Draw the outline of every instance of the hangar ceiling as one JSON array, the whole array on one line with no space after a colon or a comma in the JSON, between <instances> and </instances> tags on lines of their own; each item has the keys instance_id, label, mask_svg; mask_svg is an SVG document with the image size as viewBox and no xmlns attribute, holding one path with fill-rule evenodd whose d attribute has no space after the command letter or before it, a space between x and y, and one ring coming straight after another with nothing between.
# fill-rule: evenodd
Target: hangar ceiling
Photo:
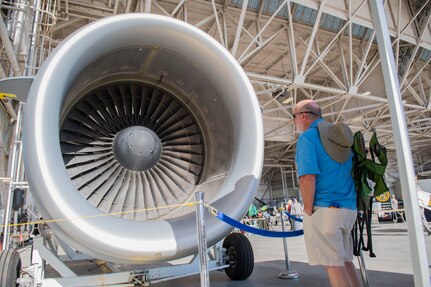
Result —
<instances>
[{"instance_id":1,"label":"hangar ceiling","mask_svg":"<svg viewBox=\"0 0 431 287\"><path fill-rule=\"evenodd\" d=\"M97 19L117 14L145 12L164 15L185 21L208 33L230 51L244 69L252 82L263 111L265 135L265 156L263 174L264 181L270 180L274 174L283 170L290 172L294 169L295 142L298 136L295 132L292 117L292 105L304 99L314 99L321 105L324 118L334 122L342 121L349 124L353 131L363 131L367 140L374 129L388 150L390 157L388 181L398 180L393 134L387 97L384 87L379 55L368 0L301 0L76 0L28 0L0 1L1 9L9 37L2 36L0 77L35 74L52 49L59 45L63 39L79 28ZM394 0L385 2L386 15L398 72L405 114L416 172L422 175L431 175L431 13L431 1L416 0ZM23 29L22 38L13 38L17 29ZM14 46L14 54L7 51L8 45Z\"/></svg>"}]
</instances>

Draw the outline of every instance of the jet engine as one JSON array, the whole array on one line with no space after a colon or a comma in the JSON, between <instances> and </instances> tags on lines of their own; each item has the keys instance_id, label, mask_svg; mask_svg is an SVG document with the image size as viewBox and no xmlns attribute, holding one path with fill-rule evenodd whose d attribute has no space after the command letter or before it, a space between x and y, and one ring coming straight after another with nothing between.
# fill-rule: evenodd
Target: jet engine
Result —
<instances>
[{"instance_id":1,"label":"jet engine","mask_svg":"<svg viewBox=\"0 0 431 287\"><path fill-rule=\"evenodd\" d=\"M162 16L147 14L125 14L99 20L77 31L66 39L51 53L32 83L25 109L23 137L25 166L34 201L44 219L55 221L48 224L60 239L77 250L100 259L131 264L173 259L197 253L197 241L195 208L184 203L194 201L194 192L204 191L205 202L237 220L242 218L253 199L258 184L263 162L263 130L260 108L252 86L241 67L225 48L204 32L184 22ZM207 244L213 244L225 237L233 228L206 213Z\"/></svg>"}]
</instances>

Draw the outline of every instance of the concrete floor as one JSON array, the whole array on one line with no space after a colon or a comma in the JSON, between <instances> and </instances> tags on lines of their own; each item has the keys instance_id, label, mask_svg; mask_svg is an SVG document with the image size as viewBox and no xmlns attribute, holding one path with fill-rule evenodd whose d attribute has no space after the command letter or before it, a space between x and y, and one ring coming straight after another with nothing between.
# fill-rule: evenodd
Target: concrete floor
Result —
<instances>
[{"instance_id":1,"label":"concrete floor","mask_svg":"<svg viewBox=\"0 0 431 287\"><path fill-rule=\"evenodd\" d=\"M285 258L282 238L272 238L250 235L248 237L253 247L255 262L253 274L247 279L243 281L232 281L221 271L210 271L210 285L214 287L228 286L233 287L276 286L329 286L329 282L323 267L312 267L308 266L303 236L288 238L288 253L291 265L291 270L297 271L301 277L297 279L279 279L278 274L286 269ZM368 253L364 254L370 285L378 287L384 286L393 287L401 287L414 286L412 261L406 223L373 223L373 229L375 258L369 258ZM196 287L201 285L199 274L178 279L154 284L152 286ZM87 262L80 267L76 266L78 271L80 269L89 275L89 270L96 271L98 266ZM425 236L428 264L431 264L431 236ZM50 274L48 268L46 275ZM276 231L281 227L275 227ZM356 259L355 264L359 266ZM55 273L51 272L51 276Z\"/></svg>"},{"instance_id":2,"label":"concrete floor","mask_svg":"<svg viewBox=\"0 0 431 287\"><path fill-rule=\"evenodd\" d=\"M232 281L222 272L210 272L210 285L214 287L227 286L231 287L278 286L314 286L318 287L329 286L329 281L323 267L312 267L308 265L303 237L288 238L288 254L291 261L291 270L297 271L300 275L299 279L279 279L278 274L286 269L282 239L269 238L258 236L249 236L255 254L255 266L253 274L245 281ZM382 223L373 225L374 247L377 258L369 258L368 253L364 254L370 286L381 287L403 287L414 286L412 261L406 223ZM198 275L158 284L156 285L162 287L166 286L187 287L200 286L200 279ZM431 264L431 236L425 236L428 264ZM355 264L359 269L358 261L355 259Z\"/></svg>"}]
</instances>

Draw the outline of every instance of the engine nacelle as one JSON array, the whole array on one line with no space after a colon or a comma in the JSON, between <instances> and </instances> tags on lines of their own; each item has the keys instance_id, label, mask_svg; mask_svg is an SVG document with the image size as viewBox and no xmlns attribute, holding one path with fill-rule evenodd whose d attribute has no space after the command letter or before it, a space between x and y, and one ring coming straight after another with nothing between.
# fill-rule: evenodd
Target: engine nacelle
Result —
<instances>
[{"instance_id":1,"label":"engine nacelle","mask_svg":"<svg viewBox=\"0 0 431 287\"><path fill-rule=\"evenodd\" d=\"M57 236L76 249L97 258L123 263L139 263L158 260L168 260L195 253L197 249L195 207L182 204L194 200L194 192L203 190L206 202L238 220L243 216L253 199L259 180L263 159L263 129L259 105L252 86L241 67L225 48L205 33L186 23L166 17L147 14L127 14L99 20L72 34L49 56L32 84L25 110L24 131L25 166L33 196L44 219L71 219L48 224ZM213 244L227 235L232 228L209 214L206 218L207 244Z\"/></svg>"}]
</instances>

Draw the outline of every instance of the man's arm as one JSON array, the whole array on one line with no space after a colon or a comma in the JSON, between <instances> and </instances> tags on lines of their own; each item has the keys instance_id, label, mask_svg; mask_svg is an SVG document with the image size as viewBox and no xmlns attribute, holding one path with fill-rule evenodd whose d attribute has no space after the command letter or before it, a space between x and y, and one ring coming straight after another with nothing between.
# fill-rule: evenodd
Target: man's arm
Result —
<instances>
[{"instance_id":1,"label":"man's arm","mask_svg":"<svg viewBox=\"0 0 431 287\"><path fill-rule=\"evenodd\" d=\"M300 190L303 201L304 207L304 211L307 215L311 216L313 212L314 201L315 191L316 176L313 174L309 174L311 175L304 175L299 178L299 182Z\"/></svg>"}]
</instances>

